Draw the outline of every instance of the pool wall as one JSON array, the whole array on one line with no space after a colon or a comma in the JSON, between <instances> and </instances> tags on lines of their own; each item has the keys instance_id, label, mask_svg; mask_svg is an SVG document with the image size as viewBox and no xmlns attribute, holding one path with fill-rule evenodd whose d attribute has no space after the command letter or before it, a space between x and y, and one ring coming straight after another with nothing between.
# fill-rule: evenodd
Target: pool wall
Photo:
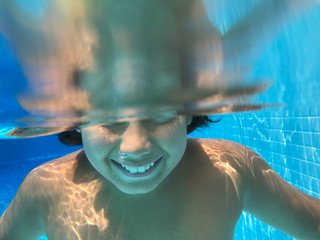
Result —
<instances>
[{"instance_id":1,"label":"pool wall","mask_svg":"<svg viewBox=\"0 0 320 240\"><path fill-rule=\"evenodd\" d=\"M228 139L241 143L255 150L286 180L294 186L315 197L320 199L320 77L320 36L317 32L320 21L320 13L319 8L314 8L305 15L290 23L275 38L256 61L252 76L257 78L264 77L273 80L273 84L267 92L256 97L255 101L263 103L284 103L283 107L276 107L257 112L239 113L215 116L214 119L222 119L219 123L214 124L210 127L191 135L197 137ZM235 239L248 239L252 240L271 239L288 240L292 238L262 223L245 212L240 220L235 233Z\"/></svg>"},{"instance_id":2,"label":"pool wall","mask_svg":"<svg viewBox=\"0 0 320 240\"><path fill-rule=\"evenodd\" d=\"M320 199L320 160L319 156L320 150L320 133L319 129L320 123L320 115L316 112L298 112L285 109L252 113L235 114L222 116L220 122L205 130L201 133L201 137L210 138L218 138L232 140L243 144L251 148L261 155L271 166L272 168L291 184L301 190L315 197ZM250 214L244 213L239 222L235 234L235 239L248 239L252 240L269 239L275 239L288 240L292 238L268 226L256 219Z\"/></svg>"}]
</instances>

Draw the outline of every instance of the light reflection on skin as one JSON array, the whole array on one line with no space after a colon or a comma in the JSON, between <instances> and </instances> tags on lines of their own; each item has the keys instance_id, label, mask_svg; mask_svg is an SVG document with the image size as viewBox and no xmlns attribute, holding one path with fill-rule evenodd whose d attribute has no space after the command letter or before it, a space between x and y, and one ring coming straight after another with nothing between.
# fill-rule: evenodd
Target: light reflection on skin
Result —
<instances>
[{"instance_id":1,"label":"light reflection on skin","mask_svg":"<svg viewBox=\"0 0 320 240\"><path fill-rule=\"evenodd\" d=\"M230 184L232 184L237 194L237 196L240 200L239 190L240 192L239 187L241 179L240 175L236 169L229 164L228 159L229 159L231 154L232 154L234 159L235 159L234 153L228 152L220 152L213 148L208 146L204 146L203 148L206 153L210 158L215 160L211 163L221 172L222 175L226 176L226 192L230 192L230 190L228 190ZM231 182L228 181L231 180Z\"/></svg>"},{"instance_id":2,"label":"light reflection on skin","mask_svg":"<svg viewBox=\"0 0 320 240\"><path fill-rule=\"evenodd\" d=\"M170 239L196 239L201 235L205 239L211 239L215 233L215 239L224 240L233 238L233 232L242 210L253 211L255 215L264 220L300 236L306 230L312 233L318 218L319 208L318 201L294 188L277 175L263 159L251 150L241 145L229 141L204 139L189 139L182 159L170 159L180 162L172 171L155 189L144 194L127 194L119 190L118 183L119 179L114 178L109 181L111 175L103 176L89 163L100 159L88 160L83 151L77 152L54 161L44 164L31 172L21 186L14 200L1 220L2 229L13 213L23 212L26 205L30 200L35 203L32 214L40 211L45 220L41 230L46 231L49 239L87 240L114 239L147 239L162 240L164 235ZM93 143L92 148L101 153L109 152L104 142L101 148ZM15 222L20 229L19 215L15 214ZM170 143L171 152L176 150L176 144ZM139 125L132 125L131 133ZM277 213L284 210L284 215ZM125 190L132 189L132 185ZM292 223L294 227L290 228Z\"/></svg>"},{"instance_id":3,"label":"light reflection on skin","mask_svg":"<svg viewBox=\"0 0 320 240\"><path fill-rule=\"evenodd\" d=\"M141 218L139 221L146 221L142 211L145 204L146 210L146 215L150 214L156 221L159 226L154 226L160 229L163 223L158 216L158 211L167 213L181 209L174 215L180 220L177 222L183 221L186 227L194 229L198 225L205 226L211 222L210 218L217 215L204 212L211 211L212 206L220 208L220 211L225 208L232 209L237 205L239 200L234 200L235 195L232 189L227 189L223 190L218 187L214 192L220 193L221 200L207 200L207 193L210 199L214 196L209 189L215 185L228 183L225 171L221 176L214 174L208 178L204 178L200 175L206 174L196 167L198 163L200 166L207 165L203 160L195 158L195 162L191 162L189 167L183 166L176 170L179 176L169 177L170 181L168 188L169 192L165 194L159 192L156 199L151 198L152 202L146 203L141 197L141 202L133 198L131 203L127 202L125 206L121 206L121 199L117 200L117 195L112 195L112 189L109 184L105 185L105 179L99 175L85 159L84 154L77 152L65 158L46 164L37 170L38 180L43 186L37 189L46 191L42 193L37 192L37 194L44 194L48 204L48 213L47 228L48 238L57 239L75 239L79 240L92 239L126 239L127 229L132 220L138 221L139 215ZM197 215L209 214L209 219L195 223L193 214ZM219 153L217 159L219 162L224 155L219 152L220 144L216 144L216 149ZM112 226L118 221L114 218L120 218L116 227ZM230 200L224 197L225 194L229 194ZM172 200L168 202L162 201L168 198ZM154 213L150 212L150 208L157 211ZM228 217L230 213L222 213ZM119 201L120 207L115 205ZM137 213L134 208L140 209ZM196 180L199 176L202 180ZM163 220L168 219L167 215ZM152 229L152 225L147 227ZM109 194L105 195L106 190ZM223 217L218 218L222 221ZM221 209L220 204L224 207ZM102 207L98 206L102 203ZM203 201L204 204L199 204Z\"/></svg>"},{"instance_id":4,"label":"light reflection on skin","mask_svg":"<svg viewBox=\"0 0 320 240\"><path fill-rule=\"evenodd\" d=\"M97 229L100 233L108 229L109 221L106 217L105 209L104 208L97 210L93 203L97 193L102 188L101 181L94 173L78 173L82 175L77 177L71 174L73 166L77 168L75 160L70 167L70 163L61 161L61 164L52 163L47 164L43 167L40 179L47 185L51 187L48 190L47 194L51 195L50 200L55 207L54 208L50 207L50 211L55 211L56 219L47 219L53 225L48 227L54 229L55 224L60 228L65 229L64 234L60 239L91 239L83 237L86 235L89 236L92 229ZM75 181L78 177L83 178L77 185ZM90 181L86 181L86 177L90 179ZM61 187L63 192L59 193Z\"/></svg>"}]
</instances>

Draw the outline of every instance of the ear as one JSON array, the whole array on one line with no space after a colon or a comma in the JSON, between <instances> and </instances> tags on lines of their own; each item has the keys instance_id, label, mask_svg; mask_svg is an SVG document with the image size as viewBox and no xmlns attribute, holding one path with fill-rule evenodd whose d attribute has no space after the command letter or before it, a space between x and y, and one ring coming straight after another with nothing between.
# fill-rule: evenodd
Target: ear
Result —
<instances>
[{"instance_id":1,"label":"ear","mask_svg":"<svg viewBox=\"0 0 320 240\"><path fill-rule=\"evenodd\" d=\"M192 123L193 117L192 115L187 115L187 126L188 126Z\"/></svg>"}]
</instances>

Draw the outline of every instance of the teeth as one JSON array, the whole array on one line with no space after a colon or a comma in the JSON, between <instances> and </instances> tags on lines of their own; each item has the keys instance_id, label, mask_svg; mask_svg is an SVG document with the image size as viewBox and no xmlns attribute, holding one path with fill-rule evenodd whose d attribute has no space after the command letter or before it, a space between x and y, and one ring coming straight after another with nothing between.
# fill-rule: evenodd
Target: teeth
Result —
<instances>
[{"instance_id":1,"label":"teeth","mask_svg":"<svg viewBox=\"0 0 320 240\"><path fill-rule=\"evenodd\" d=\"M133 174L138 173L143 173L148 170L152 167L154 166L154 161L153 163L145 165L146 166L135 167L127 166L123 164L121 164L122 167L128 171Z\"/></svg>"}]
</instances>

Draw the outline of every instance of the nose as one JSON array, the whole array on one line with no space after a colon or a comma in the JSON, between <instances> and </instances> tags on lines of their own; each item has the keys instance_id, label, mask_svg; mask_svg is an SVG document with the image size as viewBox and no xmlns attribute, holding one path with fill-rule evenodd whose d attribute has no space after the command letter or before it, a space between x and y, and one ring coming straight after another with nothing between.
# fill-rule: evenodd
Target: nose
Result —
<instances>
[{"instance_id":1,"label":"nose","mask_svg":"<svg viewBox=\"0 0 320 240\"><path fill-rule=\"evenodd\" d=\"M151 144L148 131L142 126L140 122L136 121L132 122L129 122L129 126L128 127L122 135L121 138L120 148L120 152L127 153L129 154L130 158L138 158L144 155L150 154L151 150Z\"/></svg>"}]
</instances>

